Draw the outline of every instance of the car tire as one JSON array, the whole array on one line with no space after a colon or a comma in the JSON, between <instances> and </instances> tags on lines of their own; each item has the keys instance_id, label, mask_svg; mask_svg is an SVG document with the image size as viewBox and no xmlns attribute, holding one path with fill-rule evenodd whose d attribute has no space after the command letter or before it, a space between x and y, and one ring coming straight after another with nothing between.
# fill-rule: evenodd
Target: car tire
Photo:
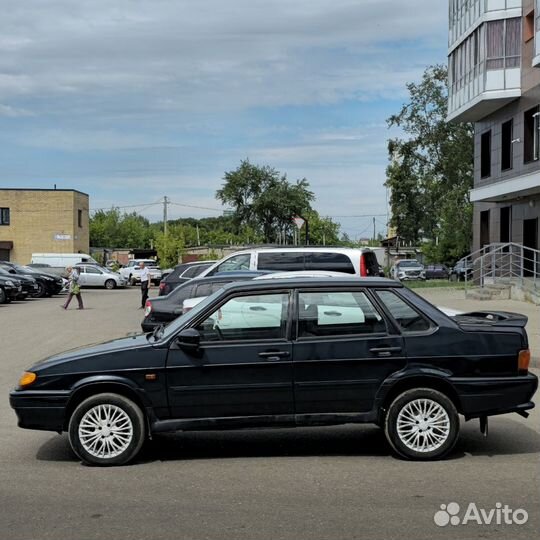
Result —
<instances>
[{"instance_id":1,"label":"car tire","mask_svg":"<svg viewBox=\"0 0 540 540\"><path fill-rule=\"evenodd\" d=\"M3 288L0 288L0 304L8 303L8 298Z\"/></svg>"},{"instance_id":2,"label":"car tire","mask_svg":"<svg viewBox=\"0 0 540 540\"><path fill-rule=\"evenodd\" d=\"M113 279L109 279L107 280L106 280L104 285L106 289L111 290L115 288L116 288L116 283Z\"/></svg>"},{"instance_id":3,"label":"car tire","mask_svg":"<svg viewBox=\"0 0 540 540\"><path fill-rule=\"evenodd\" d=\"M37 284L38 288L36 292L33 296L36 298L42 298L45 296L46 296L47 291L45 285L41 282L37 282Z\"/></svg>"},{"instance_id":4,"label":"car tire","mask_svg":"<svg viewBox=\"0 0 540 540\"><path fill-rule=\"evenodd\" d=\"M140 450L146 437L146 428L144 416L140 408L131 400L118 394L110 393L102 393L90 397L81 402L76 408L70 418L68 430L70 444L75 454L85 463L96 466L110 466L126 464L136 456ZM106 423L108 419L114 421L110 424ZM114 431L108 431L112 426Z\"/></svg>"},{"instance_id":5,"label":"car tire","mask_svg":"<svg viewBox=\"0 0 540 540\"><path fill-rule=\"evenodd\" d=\"M392 448L400 457L411 460L434 460L441 459L452 450L459 436L459 415L453 402L444 394L436 390L428 388L418 388L403 392L394 399L388 410L385 420L385 435Z\"/></svg>"}]
</instances>

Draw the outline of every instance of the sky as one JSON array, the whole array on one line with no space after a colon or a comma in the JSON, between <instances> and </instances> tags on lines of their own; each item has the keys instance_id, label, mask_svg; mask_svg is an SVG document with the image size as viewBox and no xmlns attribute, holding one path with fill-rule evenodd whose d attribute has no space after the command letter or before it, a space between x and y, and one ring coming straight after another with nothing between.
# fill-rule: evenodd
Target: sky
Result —
<instances>
[{"instance_id":1,"label":"sky","mask_svg":"<svg viewBox=\"0 0 540 540\"><path fill-rule=\"evenodd\" d=\"M388 138L397 134L387 128L386 118L399 111L407 96L405 84L419 79L427 65L446 62L447 32L447 0L114 0L27 0L5 4L0 22L0 187L69 188L89 193L91 209L125 207L158 221L163 209L158 203L166 194L173 203L169 208L169 218L218 216L223 210L214 193L223 183L224 172L235 169L242 159L276 168L291 180L307 178L316 196L314 207L323 215L333 217L352 238L371 235L373 215L377 216L377 230L384 233L387 211L385 182Z\"/></svg>"}]
</instances>

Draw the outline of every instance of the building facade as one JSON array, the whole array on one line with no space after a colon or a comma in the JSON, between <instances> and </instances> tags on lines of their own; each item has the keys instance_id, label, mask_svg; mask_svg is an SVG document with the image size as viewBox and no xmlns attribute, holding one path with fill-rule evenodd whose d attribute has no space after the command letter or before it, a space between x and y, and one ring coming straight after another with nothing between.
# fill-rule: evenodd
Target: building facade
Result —
<instances>
[{"instance_id":1,"label":"building facade","mask_svg":"<svg viewBox=\"0 0 540 540\"><path fill-rule=\"evenodd\" d=\"M30 262L32 253L40 252L63 253L89 253L89 195L75 190L23 189L0 189L0 260L8 260L26 264Z\"/></svg>"},{"instance_id":2,"label":"building facade","mask_svg":"<svg viewBox=\"0 0 540 540\"><path fill-rule=\"evenodd\" d=\"M474 188L471 193L471 199L474 203L473 236L473 251L493 242L515 242L538 250L540 211L540 0L450 0L449 11L449 100L448 121L475 122L475 153Z\"/></svg>"}]
</instances>

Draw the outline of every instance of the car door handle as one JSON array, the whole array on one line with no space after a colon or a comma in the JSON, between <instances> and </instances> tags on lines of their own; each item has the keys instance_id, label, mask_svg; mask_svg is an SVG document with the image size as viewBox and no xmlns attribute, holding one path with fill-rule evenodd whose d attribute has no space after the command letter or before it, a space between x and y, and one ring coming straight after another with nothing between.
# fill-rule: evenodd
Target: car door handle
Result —
<instances>
[{"instance_id":1,"label":"car door handle","mask_svg":"<svg viewBox=\"0 0 540 540\"><path fill-rule=\"evenodd\" d=\"M266 308L262 306L252 306L248 309L251 311L266 311Z\"/></svg>"},{"instance_id":2,"label":"car door handle","mask_svg":"<svg viewBox=\"0 0 540 540\"><path fill-rule=\"evenodd\" d=\"M343 315L339 312L335 311L326 311L325 310L324 315L331 316L340 316Z\"/></svg>"},{"instance_id":3,"label":"car door handle","mask_svg":"<svg viewBox=\"0 0 540 540\"><path fill-rule=\"evenodd\" d=\"M287 351L267 351L263 352L260 352L258 355L259 357L264 358L269 361L278 361L282 358L286 358L290 356L290 353Z\"/></svg>"},{"instance_id":4,"label":"car door handle","mask_svg":"<svg viewBox=\"0 0 540 540\"><path fill-rule=\"evenodd\" d=\"M401 352L402 348L400 347L376 347L370 349L370 352L378 355L379 356L391 356L392 353L397 353Z\"/></svg>"}]
</instances>

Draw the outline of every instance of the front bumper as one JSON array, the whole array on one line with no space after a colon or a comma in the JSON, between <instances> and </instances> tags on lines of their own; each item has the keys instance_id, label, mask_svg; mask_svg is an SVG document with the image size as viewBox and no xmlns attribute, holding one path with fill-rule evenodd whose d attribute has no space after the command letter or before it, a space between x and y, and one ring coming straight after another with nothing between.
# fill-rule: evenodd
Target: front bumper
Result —
<instances>
[{"instance_id":1,"label":"front bumper","mask_svg":"<svg viewBox=\"0 0 540 540\"><path fill-rule=\"evenodd\" d=\"M452 382L457 392L461 407L461 413L467 418L472 418L518 412L523 412L535 407L532 398L538 387L538 378L532 373L523 376L483 378L452 378Z\"/></svg>"},{"instance_id":2,"label":"front bumper","mask_svg":"<svg viewBox=\"0 0 540 540\"><path fill-rule=\"evenodd\" d=\"M62 432L65 424L66 407L69 399L70 391L47 391L15 390L10 393L10 404L17 416L19 428Z\"/></svg>"}]
</instances>

